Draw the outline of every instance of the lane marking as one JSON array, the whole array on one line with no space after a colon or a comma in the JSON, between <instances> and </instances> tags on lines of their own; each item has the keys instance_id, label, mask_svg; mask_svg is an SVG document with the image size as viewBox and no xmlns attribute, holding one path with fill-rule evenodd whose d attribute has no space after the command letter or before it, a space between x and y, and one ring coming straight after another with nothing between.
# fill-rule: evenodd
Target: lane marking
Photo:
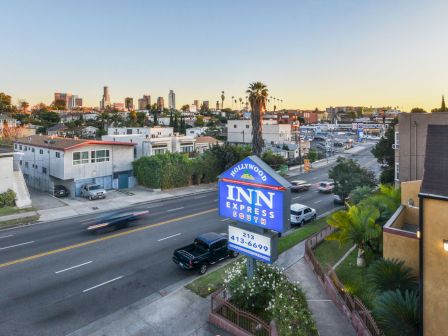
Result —
<instances>
[{"instance_id":1,"label":"lane marking","mask_svg":"<svg viewBox=\"0 0 448 336\"><path fill-rule=\"evenodd\" d=\"M55 274L57 274L73 269L86 265L92 263L92 261L90 261L77 265L61 270L55 272Z\"/></svg>"},{"instance_id":2,"label":"lane marking","mask_svg":"<svg viewBox=\"0 0 448 336\"><path fill-rule=\"evenodd\" d=\"M161 222L140 227L127 231L114 234L104 237L87 241L80 243L49 251L33 255L23 258L14 260L0 264L0 268L6 267L12 265L24 262L41 258L47 256L78 248L120 237L152 228L195 217L217 211L217 208L213 208L211 209L192 214L181 217L175 218Z\"/></svg>"},{"instance_id":3,"label":"lane marking","mask_svg":"<svg viewBox=\"0 0 448 336\"><path fill-rule=\"evenodd\" d=\"M212 200L215 202L216 202L219 200L217 199Z\"/></svg>"},{"instance_id":4,"label":"lane marking","mask_svg":"<svg viewBox=\"0 0 448 336\"><path fill-rule=\"evenodd\" d=\"M14 235L7 235L5 236L1 236L0 239L11 237Z\"/></svg>"},{"instance_id":5,"label":"lane marking","mask_svg":"<svg viewBox=\"0 0 448 336\"><path fill-rule=\"evenodd\" d=\"M181 235L181 233L178 233L164 238L162 238L158 240L159 242L167 239Z\"/></svg>"},{"instance_id":6,"label":"lane marking","mask_svg":"<svg viewBox=\"0 0 448 336\"><path fill-rule=\"evenodd\" d=\"M97 285L84 290L83 289L83 293L85 293L92 290L107 284L118 280L124 277L122 276L118 276L120 277L117 277L108 281L102 283Z\"/></svg>"},{"instance_id":7,"label":"lane marking","mask_svg":"<svg viewBox=\"0 0 448 336\"><path fill-rule=\"evenodd\" d=\"M204 196L198 196L194 197L194 199L198 199L203 198L208 196L206 195L202 195Z\"/></svg>"},{"instance_id":8,"label":"lane marking","mask_svg":"<svg viewBox=\"0 0 448 336\"><path fill-rule=\"evenodd\" d=\"M294 197L293 199L298 199L302 196L296 196L298 197Z\"/></svg>"},{"instance_id":9,"label":"lane marking","mask_svg":"<svg viewBox=\"0 0 448 336\"><path fill-rule=\"evenodd\" d=\"M11 248L15 247L29 244L34 243L34 241L31 241L27 242L18 244L5 247L0 248L0 250L8 249Z\"/></svg>"},{"instance_id":10,"label":"lane marking","mask_svg":"<svg viewBox=\"0 0 448 336\"><path fill-rule=\"evenodd\" d=\"M323 200L319 200L315 202L313 203L316 204L317 204L321 202Z\"/></svg>"},{"instance_id":11,"label":"lane marking","mask_svg":"<svg viewBox=\"0 0 448 336\"><path fill-rule=\"evenodd\" d=\"M222 222L232 220L229 218L225 218L227 219L223 219L221 220Z\"/></svg>"},{"instance_id":12,"label":"lane marking","mask_svg":"<svg viewBox=\"0 0 448 336\"><path fill-rule=\"evenodd\" d=\"M184 208L185 207L181 207L177 208L168 210L166 211L169 212L180 210Z\"/></svg>"}]
</instances>

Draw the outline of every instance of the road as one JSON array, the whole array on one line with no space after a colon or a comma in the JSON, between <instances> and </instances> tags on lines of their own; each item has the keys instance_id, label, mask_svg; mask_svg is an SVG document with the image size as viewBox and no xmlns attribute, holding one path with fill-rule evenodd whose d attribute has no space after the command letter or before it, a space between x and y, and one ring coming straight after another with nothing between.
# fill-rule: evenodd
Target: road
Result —
<instances>
[{"instance_id":1,"label":"road","mask_svg":"<svg viewBox=\"0 0 448 336\"><path fill-rule=\"evenodd\" d=\"M170 288L174 288L197 275L179 268L170 260L173 250L192 241L200 233L211 231L226 233L227 222L217 215L217 191L135 206L135 210L149 210L150 214L127 229L99 235L92 235L84 231L82 223L96 216L90 215L27 227L0 231L0 282L1 286L0 307L0 335L53 335L66 335L94 321L155 293L163 294ZM328 178L327 172L331 165L294 178L304 179L314 184L310 191L292 194L292 202L305 204L316 209L319 215L334 208L332 195L322 195L317 192L315 184ZM369 149L354 156L361 164L378 172L379 168Z\"/></svg>"}]
</instances>

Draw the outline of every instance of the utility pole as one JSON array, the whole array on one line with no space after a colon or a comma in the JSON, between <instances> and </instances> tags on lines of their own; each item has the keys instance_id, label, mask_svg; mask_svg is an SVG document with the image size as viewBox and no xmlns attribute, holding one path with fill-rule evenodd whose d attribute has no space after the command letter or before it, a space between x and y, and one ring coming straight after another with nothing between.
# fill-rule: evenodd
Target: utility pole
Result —
<instances>
[{"instance_id":1,"label":"utility pole","mask_svg":"<svg viewBox=\"0 0 448 336\"><path fill-rule=\"evenodd\" d=\"M300 173L302 173L302 163L301 146L301 142L299 129L300 125L300 121L299 124L296 128L296 144L298 145L299 155L299 161Z\"/></svg>"}]
</instances>

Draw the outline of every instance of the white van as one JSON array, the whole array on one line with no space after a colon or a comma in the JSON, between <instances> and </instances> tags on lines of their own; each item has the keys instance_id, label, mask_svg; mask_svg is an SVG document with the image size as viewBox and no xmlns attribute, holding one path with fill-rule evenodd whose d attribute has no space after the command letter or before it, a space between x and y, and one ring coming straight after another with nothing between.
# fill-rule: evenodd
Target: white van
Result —
<instances>
[{"instance_id":1,"label":"white van","mask_svg":"<svg viewBox=\"0 0 448 336\"><path fill-rule=\"evenodd\" d=\"M291 205L291 209L290 216L291 225L298 225L302 226L306 222L313 220L317 218L316 210L305 205L295 203Z\"/></svg>"}]
</instances>

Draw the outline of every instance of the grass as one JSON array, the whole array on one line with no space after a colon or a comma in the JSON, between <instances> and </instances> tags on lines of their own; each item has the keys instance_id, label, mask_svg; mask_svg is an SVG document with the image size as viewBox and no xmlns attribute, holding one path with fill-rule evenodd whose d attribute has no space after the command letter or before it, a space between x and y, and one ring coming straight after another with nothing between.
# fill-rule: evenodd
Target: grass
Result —
<instances>
[{"instance_id":1,"label":"grass","mask_svg":"<svg viewBox=\"0 0 448 336\"><path fill-rule=\"evenodd\" d=\"M358 252L356 248L339 266L336 270L336 273L339 279L343 284L348 292L359 297L368 309L372 309L373 305L373 301L375 297L375 292L374 288L371 283L368 282L366 277L367 273L367 267L356 267L357 252Z\"/></svg>"},{"instance_id":2,"label":"grass","mask_svg":"<svg viewBox=\"0 0 448 336\"><path fill-rule=\"evenodd\" d=\"M22 213L26 212L35 211L35 209L31 207L29 208L20 209L15 207L7 206L5 207L0 207L0 216L4 216L13 214Z\"/></svg>"},{"instance_id":3,"label":"grass","mask_svg":"<svg viewBox=\"0 0 448 336\"><path fill-rule=\"evenodd\" d=\"M214 271L199 277L192 282L184 286L200 296L205 297L220 288L223 287L225 274L226 270L232 266L233 262L231 262L226 265ZM324 217L303 226L305 227L298 228L291 233L279 239L278 246L278 253L280 254L296 245L322 229L326 226L326 217Z\"/></svg>"},{"instance_id":4,"label":"grass","mask_svg":"<svg viewBox=\"0 0 448 336\"><path fill-rule=\"evenodd\" d=\"M4 228L22 224L28 224L36 221L39 219L39 215L33 215L31 216L25 217L11 220L5 221L1 221L0 224L0 228Z\"/></svg>"},{"instance_id":5,"label":"grass","mask_svg":"<svg viewBox=\"0 0 448 336\"><path fill-rule=\"evenodd\" d=\"M314 251L314 253L319 262L322 266L324 270L335 265L346 252L352 247L352 243L347 243L341 246L339 242L331 240L329 241L324 240Z\"/></svg>"}]
</instances>

